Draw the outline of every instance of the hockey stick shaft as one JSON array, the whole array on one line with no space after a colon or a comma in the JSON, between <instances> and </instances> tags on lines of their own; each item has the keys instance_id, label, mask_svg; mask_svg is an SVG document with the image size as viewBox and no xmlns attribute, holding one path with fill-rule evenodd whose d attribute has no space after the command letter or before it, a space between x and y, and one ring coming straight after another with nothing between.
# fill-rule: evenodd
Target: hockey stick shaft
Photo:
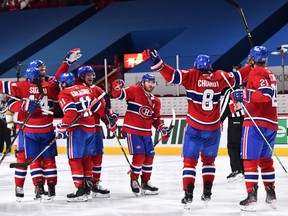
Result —
<instances>
[{"instance_id":1,"label":"hockey stick shaft","mask_svg":"<svg viewBox=\"0 0 288 216\"><path fill-rule=\"evenodd\" d=\"M172 120L168 129L168 133L170 133L174 127L175 123L176 116L175 111L172 107L171 111L172 109ZM159 143L162 139L162 135L154 144L154 147L159 144Z\"/></svg>"},{"instance_id":2,"label":"hockey stick shaft","mask_svg":"<svg viewBox=\"0 0 288 216\"><path fill-rule=\"evenodd\" d=\"M247 114L250 119L253 123L259 133L269 148L270 150L276 158L279 163L285 172L287 173L287 170L286 169L279 158L274 150L271 146L270 144L261 131L257 124L254 120L250 113L247 109L243 102L240 102L244 110ZM223 71L221 74L224 79L229 86L232 92L234 92L234 90L232 86L231 85L228 80L223 73Z\"/></svg>"},{"instance_id":3,"label":"hockey stick shaft","mask_svg":"<svg viewBox=\"0 0 288 216\"><path fill-rule=\"evenodd\" d=\"M134 178L137 183L138 187L141 188L141 186L135 173L133 170L132 164L131 164L125 151L115 131L114 130L113 134L115 137L117 141L124 156L128 164L129 164L130 170L132 173ZM109 117L108 114L108 110L106 106L106 117L109 125L111 126L111 122Z\"/></svg>"},{"instance_id":4,"label":"hockey stick shaft","mask_svg":"<svg viewBox=\"0 0 288 216\"><path fill-rule=\"evenodd\" d=\"M245 28L249 41L251 47L255 46L254 45L252 38L251 32L250 32L246 18L242 9L242 8L239 3L234 0L224 0L228 3L231 4L231 5L239 10L240 14L244 24Z\"/></svg>"},{"instance_id":5,"label":"hockey stick shaft","mask_svg":"<svg viewBox=\"0 0 288 216\"><path fill-rule=\"evenodd\" d=\"M26 167L28 166L38 159L49 147L55 143L58 138L59 137L55 137L40 153L35 157L31 160L27 162L21 163L10 163L9 167L11 168Z\"/></svg>"},{"instance_id":6,"label":"hockey stick shaft","mask_svg":"<svg viewBox=\"0 0 288 216\"><path fill-rule=\"evenodd\" d=\"M57 135L40 153L31 160L27 162L21 163L12 163L10 164L10 168L24 167L28 166L39 158L48 148L56 142L59 138ZM91 104L78 116L70 123L66 130L70 128L73 124L83 116L85 112L89 111L93 106L105 96L106 92L103 92L97 99L93 100Z\"/></svg>"}]
</instances>

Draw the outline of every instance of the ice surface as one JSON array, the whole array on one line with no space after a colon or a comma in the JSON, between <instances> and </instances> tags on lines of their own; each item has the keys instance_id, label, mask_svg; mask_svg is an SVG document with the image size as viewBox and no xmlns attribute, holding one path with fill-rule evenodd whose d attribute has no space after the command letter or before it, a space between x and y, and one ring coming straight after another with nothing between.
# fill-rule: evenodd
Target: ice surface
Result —
<instances>
[{"instance_id":1,"label":"ice surface","mask_svg":"<svg viewBox=\"0 0 288 216\"><path fill-rule=\"evenodd\" d=\"M11 155L5 159L1 165L0 180L0 215L11 215L59 216L75 216L101 215L110 216L123 215L127 216L150 215L176 216L180 215L223 216L231 216L235 215L246 216L288 216L288 173L287 175L274 157L274 162L276 170L276 184L277 210L272 210L265 202L265 193L261 178L259 180L258 201L257 212L253 213L245 212L241 212L238 205L240 200L247 197L244 181L227 183L226 176L231 172L229 164L229 158L226 156L219 156L216 160L216 176L212 192L212 198L206 207L200 199L202 192L201 164L199 160L197 171L196 184L194 192L194 199L190 210L185 210L181 203L184 193L182 190L182 158L179 156L168 156L156 155L154 162L153 172L151 180L152 184L159 187L159 195L154 195L137 197L131 192L128 172L129 166L123 155L104 155L102 173L102 186L110 190L111 194L111 198L89 198L88 202L76 203L68 203L66 200L66 195L74 191L74 187L66 155L59 155L57 158L58 174L58 184L56 188L57 195L52 203L45 203L33 200L34 194L34 187L32 184L30 173L27 176L24 189L25 196L21 203L16 202L14 180L14 169L9 169L9 164L15 161L15 157ZM287 168L288 157L279 157L283 164ZM128 160L132 161L130 155Z\"/></svg>"}]
</instances>

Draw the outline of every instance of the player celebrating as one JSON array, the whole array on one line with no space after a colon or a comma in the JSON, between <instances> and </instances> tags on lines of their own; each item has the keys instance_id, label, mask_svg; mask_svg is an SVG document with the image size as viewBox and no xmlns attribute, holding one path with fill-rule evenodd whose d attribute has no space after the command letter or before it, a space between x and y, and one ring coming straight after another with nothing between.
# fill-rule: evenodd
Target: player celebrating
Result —
<instances>
[{"instance_id":1,"label":"player celebrating","mask_svg":"<svg viewBox=\"0 0 288 216\"><path fill-rule=\"evenodd\" d=\"M127 110L125 114L123 126L122 130L122 134L127 137L129 152L133 156L132 161L131 173L130 175L132 192L137 195L140 193L140 189L138 185L138 178L142 170L141 181L142 179L141 187L144 194L158 194L158 188L153 186L150 182L152 171L153 161L155 153L154 149L154 145L151 137L152 133L151 129L153 125L162 135L162 140L168 140L170 133L167 126L162 123L160 116L161 103L159 99L152 94L152 92L155 86L155 77L151 74L144 74L141 82L135 85L125 88L124 87L124 81L120 79L113 81L112 86L112 96L121 100L126 100L128 104Z\"/></svg>"},{"instance_id":2,"label":"player celebrating","mask_svg":"<svg viewBox=\"0 0 288 216\"><path fill-rule=\"evenodd\" d=\"M244 102L250 116L245 112L242 132L241 155L244 160L244 169L246 188L248 194L247 198L240 202L240 206L241 210L252 211L256 211L257 198L258 182L259 175L258 172L258 165L261 169L262 178L266 192L266 203L270 204L272 208L276 208L276 196L274 188L275 180L275 170L273 164L272 153L271 149L274 149L274 144L278 128L277 109L277 86L276 79L272 72L265 67L268 61L268 52L265 46L255 46L250 51L250 60L254 66L249 75L246 89L242 90L237 90L233 93L234 97L237 101Z\"/></svg>"},{"instance_id":3,"label":"player celebrating","mask_svg":"<svg viewBox=\"0 0 288 216\"><path fill-rule=\"evenodd\" d=\"M67 149L69 162L75 187L78 188L76 192L67 195L67 201L86 201L88 199L84 185L84 177L91 177L92 173L92 161L86 159L86 158L96 154L96 148L95 144L96 140L95 131L95 120L94 113L104 109L104 105L99 101L95 101L95 103L90 110L86 112L74 123L74 121L86 108L90 106L91 102L96 98L89 87L82 85L74 85L75 79L74 74L67 72L62 74L58 77L59 85L61 91L59 95L59 103L62 110L63 110L64 116L61 123L57 125L57 131L63 138L68 134L67 145Z\"/></svg>"},{"instance_id":4,"label":"player celebrating","mask_svg":"<svg viewBox=\"0 0 288 216\"><path fill-rule=\"evenodd\" d=\"M92 184L90 176L85 176L85 182L87 194L90 194L90 186L92 185L91 190L92 188L92 198L99 197L110 197L110 190L103 188L100 184L100 180L102 168L102 163L104 151L103 150L104 144L103 146L102 128L100 125L100 119L107 125L112 132L116 130L116 124L111 127L109 125L106 116L107 112L113 122L116 122L118 114L106 109L107 110L100 110L94 115L95 119L95 125L96 129L95 133L96 139L95 137L96 154L90 157L87 157L86 160L92 160L93 164L92 179ZM97 99L103 92L101 88L93 84L95 77L95 73L91 66L83 66L78 69L78 77L75 81L75 85L81 85L88 86L91 90ZM68 52L65 57L63 62L56 74L55 77L57 79L63 71L68 71L70 65L72 64L82 56L81 52L79 48L75 48ZM101 98L101 102L105 108L106 102ZM89 161L86 163L90 163Z\"/></svg>"},{"instance_id":5,"label":"player celebrating","mask_svg":"<svg viewBox=\"0 0 288 216\"><path fill-rule=\"evenodd\" d=\"M44 80L44 74L36 67L28 67L25 73L26 80L8 85L4 85L7 87L5 93L9 94L11 93L16 97L24 99L24 102L11 99L9 102L9 109L13 112L19 112L18 118L19 124L24 124L25 120L28 120L23 127L23 134L25 145L25 154L27 159L30 160L37 156L49 143L55 137L53 125L53 116L42 111L42 107L53 112L53 103L57 101L57 97L58 93L53 86ZM45 195L44 185L47 180L48 188L48 197L55 197L55 186L57 183L57 170L55 161L55 157L57 154L57 149L56 145L53 145L40 157L31 164L30 167L32 179L35 186L35 199L42 199L42 195Z\"/></svg>"},{"instance_id":6,"label":"player celebrating","mask_svg":"<svg viewBox=\"0 0 288 216\"><path fill-rule=\"evenodd\" d=\"M215 159L218 153L221 133L220 128L220 97L222 89L228 86L222 75L230 82L232 86L236 86L240 84L243 78L241 73L246 74L251 70L249 66L241 68L242 72L228 73L221 71L212 72L212 62L210 56L206 55L198 55L195 61L193 69L185 70L177 70L164 63L156 51L145 50L142 54L144 60L150 59L153 63L152 70L159 70L161 74L167 82L175 84L181 84L186 88L188 105L187 121L187 125L182 152L184 159L183 174L182 172L183 182L183 188L185 195L181 202L185 205L184 208L190 208L190 204L193 199L193 193L195 185L196 171L196 167L200 153L202 165L203 193L200 200L209 201L212 195L211 191L215 175Z\"/></svg>"}]
</instances>

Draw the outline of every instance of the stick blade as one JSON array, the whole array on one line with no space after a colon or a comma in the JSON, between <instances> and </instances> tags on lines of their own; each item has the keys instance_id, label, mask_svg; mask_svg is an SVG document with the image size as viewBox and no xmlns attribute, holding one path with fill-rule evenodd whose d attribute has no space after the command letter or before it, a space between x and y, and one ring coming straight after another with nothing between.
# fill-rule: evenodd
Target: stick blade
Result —
<instances>
[{"instance_id":1,"label":"stick blade","mask_svg":"<svg viewBox=\"0 0 288 216\"><path fill-rule=\"evenodd\" d=\"M226 2L230 4L234 7L238 9L241 9L241 7L239 3L234 0L225 0Z\"/></svg>"},{"instance_id":2,"label":"stick blade","mask_svg":"<svg viewBox=\"0 0 288 216\"><path fill-rule=\"evenodd\" d=\"M9 167L12 168L25 167L29 166L31 164L29 163L10 163Z\"/></svg>"}]
</instances>

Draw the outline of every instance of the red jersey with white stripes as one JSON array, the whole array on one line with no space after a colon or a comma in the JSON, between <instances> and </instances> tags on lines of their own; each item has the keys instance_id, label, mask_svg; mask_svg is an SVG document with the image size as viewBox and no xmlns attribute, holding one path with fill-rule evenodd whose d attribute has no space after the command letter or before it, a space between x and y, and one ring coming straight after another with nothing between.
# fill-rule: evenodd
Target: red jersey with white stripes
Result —
<instances>
[{"instance_id":1,"label":"red jersey with white stripes","mask_svg":"<svg viewBox=\"0 0 288 216\"><path fill-rule=\"evenodd\" d=\"M123 126L122 131L128 133L134 134L140 136L152 136L152 125L157 129L159 128L157 127L163 123L160 119L160 114L161 104L160 99L149 93L145 91L143 87L139 85L134 85L129 87L120 89L122 90L117 91L112 88L112 96L121 100L126 100L128 105L127 110L125 114Z\"/></svg>"},{"instance_id":2,"label":"red jersey with white stripes","mask_svg":"<svg viewBox=\"0 0 288 216\"><path fill-rule=\"evenodd\" d=\"M53 125L53 117L54 116L42 111L41 108L48 110L53 112L54 108L53 105L57 102L58 98L58 93L54 86L45 81L41 82L44 94L43 93L42 98L39 98L39 91L37 86L33 83L26 80L27 81L16 82L9 82L10 84L6 86L9 91L5 93L11 94L16 97L24 99L35 100L41 99L39 106L34 114L32 114L25 126L23 130L24 132L33 133L46 133L54 130ZM9 109L13 112L20 112L18 113L24 112L18 116L18 121L21 125L29 114L25 111L23 111L23 101L12 100L11 99L9 103Z\"/></svg>"},{"instance_id":3,"label":"red jersey with white stripes","mask_svg":"<svg viewBox=\"0 0 288 216\"><path fill-rule=\"evenodd\" d=\"M60 91L59 96L59 104L63 112L64 116L61 123L65 124L70 125L72 121L84 111L91 103L95 98L92 93L90 88L82 85L75 85L64 89ZM94 113L90 110L85 112L83 116L78 119L71 127L68 131L72 131L80 128L86 132L92 133L95 132L95 120ZM95 106L96 111L100 105L99 101Z\"/></svg>"},{"instance_id":4,"label":"red jersey with white stripes","mask_svg":"<svg viewBox=\"0 0 288 216\"><path fill-rule=\"evenodd\" d=\"M229 86L227 82L220 76L218 80L211 80L207 79L210 74L202 74L199 70L195 69L183 70L176 70L168 65L164 64L164 67L160 71L165 80L170 83L183 85L186 90L188 104L187 123L194 128L202 130L215 130L220 128L220 101L221 91L225 88ZM242 83L245 78L247 78L240 74L242 73L238 71L236 72L232 72L228 74L227 79L231 86L236 86ZM246 75L251 69L246 68L241 72ZM220 74L221 72L225 73L227 72L221 71L214 72Z\"/></svg>"},{"instance_id":5,"label":"red jersey with white stripes","mask_svg":"<svg viewBox=\"0 0 288 216\"><path fill-rule=\"evenodd\" d=\"M262 126L274 130L278 130L277 105L277 82L275 77L271 71L264 67L257 66L252 69L248 77L248 81L245 89L252 91L250 101L249 103L245 102L245 106L255 122L258 126ZM245 111L243 126L254 126L254 124L249 117Z\"/></svg>"},{"instance_id":6,"label":"red jersey with white stripes","mask_svg":"<svg viewBox=\"0 0 288 216\"><path fill-rule=\"evenodd\" d=\"M100 125L100 118L105 124L106 118L106 114L105 110L106 104L104 99L103 97L100 101L101 105L95 114L95 124L97 133L102 131L102 127ZM76 85L82 85L91 88L91 91L97 99L103 92L103 90L99 87L95 85L89 86L88 86L83 82L82 82L78 79L76 79L75 84ZM69 65L65 63L62 63L55 74L55 79L57 80L61 74L69 70Z\"/></svg>"}]
</instances>

